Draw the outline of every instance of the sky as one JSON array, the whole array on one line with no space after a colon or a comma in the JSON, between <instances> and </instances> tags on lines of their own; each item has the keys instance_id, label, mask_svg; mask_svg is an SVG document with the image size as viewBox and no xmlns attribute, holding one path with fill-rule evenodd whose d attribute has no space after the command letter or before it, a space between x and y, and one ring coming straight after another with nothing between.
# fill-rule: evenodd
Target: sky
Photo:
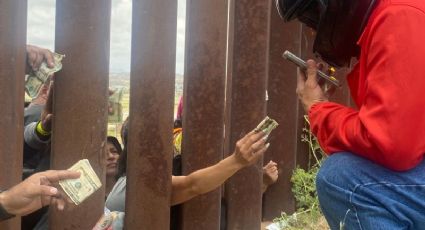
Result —
<instances>
[{"instance_id":1,"label":"sky","mask_svg":"<svg viewBox=\"0 0 425 230\"><path fill-rule=\"evenodd\" d=\"M112 0L111 19L111 34L110 57L110 73L128 73L130 69L131 31L131 14L132 0ZM27 42L29 44L47 48L54 51L55 23L55 0L28 0ZM177 36L176 73L182 75L184 71L184 50L185 28L186 0L178 0Z\"/></svg>"}]
</instances>

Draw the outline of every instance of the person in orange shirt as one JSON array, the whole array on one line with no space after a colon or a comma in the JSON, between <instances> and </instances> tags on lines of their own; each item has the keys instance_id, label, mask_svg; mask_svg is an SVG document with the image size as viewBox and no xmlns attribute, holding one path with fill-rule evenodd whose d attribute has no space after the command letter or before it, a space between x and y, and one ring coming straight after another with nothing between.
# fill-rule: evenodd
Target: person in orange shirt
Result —
<instances>
[{"instance_id":1,"label":"person in orange shirt","mask_svg":"<svg viewBox=\"0 0 425 230\"><path fill-rule=\"evenodd\" d=\"M284 20L288 21L296 18L317 32L313 51L329 64L337 67L349 65L352 57L357 57L358 62L347 78L352 97L358 108L352 108L329 101L317 80L317 63L309 59L307 70L298 76L297 93L311 123L312 132L316 135L321 146L329 156L318 173L316 182L318 195L322 210L331 228L338 229L343 226L348 229L423 229L425 225L425 201L422 197L425 193L425 163L423 159L425 151L425 115L423 107L425 99L422 95L425 78L422 67L425 54L425 29L425 1L419 0L285 0L277 0L277 7Z\"/></svg>"}]
</instances>

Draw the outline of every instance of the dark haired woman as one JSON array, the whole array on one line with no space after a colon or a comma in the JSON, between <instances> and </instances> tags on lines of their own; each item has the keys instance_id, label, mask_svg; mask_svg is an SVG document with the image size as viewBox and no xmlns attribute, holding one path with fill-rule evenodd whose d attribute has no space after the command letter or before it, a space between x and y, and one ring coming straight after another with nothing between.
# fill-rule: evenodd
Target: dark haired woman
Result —
<instances>
[{"instance_id":1,"label":"dark haired woman","mask_svg":"<svg viewBox=\"0 0 425 230\"><path fill-rule=\"evenodd\" d=\"M119 142L116 138L112 136L108 136L107 139L106 154L106 192L105 190L106 197L112 189L115 183L116 183L118 168L118 161L119 157L122 153L122 148Z\"/></svg>"},{"instance_id":2,"label":"dark haired woman","mask_svg":"<svg viewBox=\"0 0 425 230\"><path fill-rule=\"evenodd\" d=\"M216 164L206 168L198 170L186 176L172 176L172 190L170 206L184 202L194 197L211 191L218 187L236 172L245 167L253 164L257 162L268 148L270 144L266 144L267 138L266 133L252 131L237 142L234 152L228 157L222 160ZM124 148L122 156L120 158L119 167L118 180L108 197L105 205L109 210L114 211L125 212L126 171L127 151L126 147L128 136L128 122L123 125L122 135L123 133Z\"/></svg>"}]
</instances>

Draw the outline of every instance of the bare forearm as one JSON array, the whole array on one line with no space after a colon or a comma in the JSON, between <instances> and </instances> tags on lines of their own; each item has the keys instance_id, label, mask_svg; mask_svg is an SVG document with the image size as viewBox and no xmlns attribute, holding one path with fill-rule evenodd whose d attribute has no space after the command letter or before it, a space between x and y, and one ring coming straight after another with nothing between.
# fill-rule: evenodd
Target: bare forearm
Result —
<instances>
[{"instance_id":1,"label":"bare forearm","mask_svg":"<svg viewBox=\"0 0 425 230\"><path fill-rule=\"evenodd\" d=\"M192 173L187 176L183 176L173 177L172 182L173 187L171 203L173 205L177 204L182 203L194 197L208 192L213 190L223 184L226 180L244 166L237 162L237 158L233 155L224 159L218 163L212 166L202 169L196 171Z\"/></svg>"},{"instance_id":2,"label":"bare forearm","mask_svg":"<svg viewBox=\"0 0 425 230\"><path fill-rule=\"evenodd\" d=\"M14 215L10 213L10 211L6 206L6 202L7 204L8 198L4 195L7 193L3 192L0 192L0 222L7 219L12 218Z\"/></svg>"},{"instance_id":3,"label":"bare forearm","mask_svg":"<svg viewBox=\"0 0 425 230\"><path fill-rule=\"evenodd\" d=\"M260 132L252 131L246 135L236 143L236 147L234 153L230 156L216 164L210 167L198 170L187 176L182 176L172 177L172 192L171 203L172 205L184 202L198 195L206 193L220 186L225 181L235 173L242 168L253 164L258 161L267 149L270 144L265 144L267 138L265 132Z\"/></svg>"},{"instance_id":4,"label":"bare forearm","mask_svg":"<svg viewBox=\"0 0 425 230\"><path fill-rule=\"evenodd\" d=\"M196 171L189 175L188 176L192 182L192 187L194 191L198 194L203 194L208 192L218 187L226 181L230 177L243 167L237 160L235 156L231 155L213 166Z\"/></svg>"}]
</instances>

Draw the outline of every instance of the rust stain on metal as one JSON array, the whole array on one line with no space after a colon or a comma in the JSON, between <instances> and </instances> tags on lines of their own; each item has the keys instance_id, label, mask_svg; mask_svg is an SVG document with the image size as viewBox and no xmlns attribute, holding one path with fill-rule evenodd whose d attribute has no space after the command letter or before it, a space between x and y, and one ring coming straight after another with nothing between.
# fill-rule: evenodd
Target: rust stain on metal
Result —
<instances>
[{"instance_id":1,"label":"rust stain on metal","mask_svg":"<svg viewBox=\"0 0 425 230\"><path fill-rule=\"evenodd\" d=\"M297 131L299 127L297 114L298 106L298 98L295 92L297 80L297 70L296 66L282 58L282 53L286 50L290 50L300 56L300 44L304 36L301 36L301 24L297 22L285 23L278 14L276 8L273 7L270 17L271 22L269 62L269 82L268 86L269 100L267 106L267 114L277 120L279 124L279 128L274 131L270 138L270 148L264 158L264 162L268 162L272 160L278 163L279 173L279 178L276 184L269 187L263 198L263 218L267 220L273 220L276 216L280 216L281 212L292 213L295 209L295 201L291 190L292 184L290 180L293 171L295 167L297 142L299 136Z\"/></svg>"},{"instance_id":2,"label":"rust stain on metal","mask_svg":"<svg viewBox=\"0 0 425 230\"><path fill-rule=\"evenodd\" d=\"M184 176L194 171L215 164L223 158L223 145L225 94L227 21L227 0L217 1L187 1L187 28L185 53L186 57L185 74L183 121L182 166ZM220 228L220 206L221 193L219 189L184 203L182 210L182 229L200 229L211 230Z\"/></svg>"},{"instance_id":3,"label":"rust stain on metal","mask_svg":"<svg viewBox=\"0 0 425 230\"><path fill-rule=\"evenodd\" d=\"M267 82L268 55L269 15L271 1L233 0L231 12L233 20L231 30L232 35L229 47L231 54L229 61L231 65L229 75L231 77L230 108L229 146L233 146L240 137L240 133L248 132L259 122L264 118L266 110L265 94ZM259 229L261 225L261 190L262 176L258 169L254 166L242 170L232 177L226 185L226 197L228 205L228 222L227 229L237 230L239 229L250 230ZM262 162L259 162L257 167L262 167ZM241 191L251 191L248 193Z\"/></svg>"},{"instance_id":4,"label":"rust stain on metal","mask_svg":"<svg viewBox=\"0 0 425 230\"><path fill-rule=\"evenodd\" d=\"M132 52L130 102L130 120L128 149L126 210L125 225L127 229L169 229L171 181L172 133L174 94L176 34L177 2L164 0L146 0L144 1L133 1L132 40Z\"/></svg>"},{"instance_id":5,"label":"rust stain on metal","mask_svg":"<svg viewBox=\"0 0 425 230\"><path fill-rule=\"evenodd\" d=\"M0 134L0 188L7 189L20 182L22 177L23 127L24 77L26 49L26 15L27 1L0 1L0 100L0 104L2 108L0 112L1 117L0 124L3 130ZM0 223L0 229L9 230L20 229L20 218L15 218Z\"/></svg>"},{"instance_id":6,"label":"rust stain on metal","mask_svg":"<svg viewBox=\"0 0 425 230\"><path fill-rule=\"evenodd\" d=\"M65 169L82 158L87 158L98 176L99 175L105 175L104 152L99 150L106 137L107 113L106 115L108 85L109 63L109 46L111 1L58 0L56 4L56 27L55 50L66 55L66 61L62 70L57 74L55 82L55 91L54 110L55 118L53 126L52 147L52 167L56 169ZM92 228L103 212L104 204L104 185L99 190L90 197L76 209L59 213L54 210L50 210L50 229L88 229ZM105 181L104 176L101 179L103 185Z\"/></svg>"}]
</instances>

